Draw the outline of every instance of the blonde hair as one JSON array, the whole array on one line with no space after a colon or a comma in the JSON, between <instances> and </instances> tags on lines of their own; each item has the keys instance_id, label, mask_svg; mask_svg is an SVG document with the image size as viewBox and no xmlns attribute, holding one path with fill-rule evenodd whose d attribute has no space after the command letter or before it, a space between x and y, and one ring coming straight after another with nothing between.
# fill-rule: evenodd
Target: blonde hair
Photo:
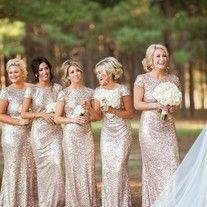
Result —
<instances>
[{"instance_id":1,"label":"blonde hair","mask_svg":"<svg viewBox=\"0 0 207 207\"><path fill-rule=\"evenodd\" d=\"M152 70L153 68L153 57L155 50L160 49L161 49L165 52L167 56L168 63L169 65L169 55L168 51L166 47L160 44L153 44L151 45L147 48L145 57L142 61L143 66L144 70L148 72Z\"/></svg>"},{"instance_id":2,"label":"blonde hair","mask_svg":"<svg viewBox=\"0 0 207 207\"><path fill-rule=\"evenodd\" d=\"M14 66L19 67L19 68L22 72L25 80L26 78L28 73L26 68L26 64L24 60L17 58L13 58L15 59L11 59L7 62L6 67L7 72L9 72L10 67Z\"/></svg>"},{"instance_id":3,"label":"blonde hair","mask_svg":"<svg viewBox=\"0 0 207 207\"><path fill-rule=\"evenodd\" d=\"M84 69L83 67L79 62L71 60L67 60L64 62L63 63L61 67L61 69L63 72L64 73L62 81L64 86L67 86L71 84L70 80L68 78L69 73L69 69L72 65L73 66L77 68L83 73Z\"/></svg>"},{"instance_id":4,"label":"blonde hair","mask_svg":"<svg viewBox=\"0 0 207 207\"><path fill-rule=\"evenodd\" d=\"M108 57L98 62L95 67L101 66L102 70L105 70L107 74L112 74L112 76L114 80L118 80L122 75L123 73L123 69L122 65L116 58L112 57Z\"/></svg>"}]
</instances>

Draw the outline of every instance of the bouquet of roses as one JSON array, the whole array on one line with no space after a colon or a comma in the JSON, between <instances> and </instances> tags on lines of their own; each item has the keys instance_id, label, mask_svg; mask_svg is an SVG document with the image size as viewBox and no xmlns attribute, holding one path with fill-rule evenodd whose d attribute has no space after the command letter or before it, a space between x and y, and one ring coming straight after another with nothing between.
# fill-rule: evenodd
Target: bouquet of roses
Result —
<instances>
[{"instance_id":1,"label":"bouquet of roses","mask_svg":"<svg viewBox=\"0 0 207 207\"><path fill-rule=\"evenodd\" d=\"M72 116L72 117L83 116L86 112L86 111L83 107L82 105L77 105L74 109Z\"/></svg>"},{"instance_id":2,"label":"bouquet of roses","mask_svg":"<svg viewBox=\"0 0 207 207\"><path fill-rule=\"evenodd\" d=\"M57 102L52 102L48 104L47 104L45 109L47 110L44 112L49 113L55 113L56 103Z\"/></svg>"},{"instance_id":3,"label":"bouquet of roses","mask_svg":"<svg viewBox=\"0 0 207 207\"><path fill-rule=\"evenodd\" d=\"M165 83L161 83L157 86L155 88L153 92L153 97L161 104L166 106L168 105L172 106L175 105L179 105L181 103L182 99L182 94L181 92L175 84L170 82L163 82ZM166 119L167 115L167 113L166 111L162 111L161 114L161 119L162 121Z\"/></svg>"},{"instance_id":4,"label":"bouquet of roses","mask_svg":"<svg viewBox=\"0 0 207 207\"><path fill-rule=\"evenodd\" d=\"M95 97L100 103L100 106L103 111L107 111L109 106L113 107L114 108L118 108L120 104L120 93L119 95L118 91L104 91L100 90L99 93L96 94Z\"/></svg>"}]
</instances>

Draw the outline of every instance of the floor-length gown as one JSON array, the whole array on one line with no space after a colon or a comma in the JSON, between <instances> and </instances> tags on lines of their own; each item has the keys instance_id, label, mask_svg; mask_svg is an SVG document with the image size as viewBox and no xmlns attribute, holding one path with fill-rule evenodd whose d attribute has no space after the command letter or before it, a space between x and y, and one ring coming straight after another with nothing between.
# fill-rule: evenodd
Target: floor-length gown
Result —
<instances>
[{"instance_id":1,"label":"floor-length gown","mask_svg":"<svg viewBox=\"0 0 207 207\"><path fill-rule=\"evenodd\" d=\"M20 126L3 123L2 128L2 134L1 138L4 160L4 166L2 182L0 198L0 207L32 207L36 206L37 198L36 185L35 168L34 161L29 142L30 129L29 126ZM1 90L0 100L7 100L8 102L7 114L15 118L20 118L20 112L24 97L25 89L17 89L8 87Z\"/></svg>"},{"instance_id":2,"label":"floor-length gown","mask_svg":"<svg viewBox=\"0 0 207 207\"><path fill-rule=\"evenodd\" d=\"M62 166L62 130L59 125L51 124L47 122L42 118L37 118L33 120L31 132L31 142L32 150L34 155L37 171L38 193L38 199L39 207L60 207L64 206L64 184ZM45 112L48 104L53 103L57 101L57 96L62 88L59 84L53 84L52 86L44 88L36 85L27 88L25 93L25 97L32 99L32 105L31 110L35 113L41 112Z\"/></svg>"},{"instance_id":3,"label":"floor-length gown","mask_svg":"<svg viewBox=\"0 0 207 207\"><path fill-rule=\"evenodd\" d=\"M176 131L174 123L174 119L172 115L168 114L167 120L163 121L160 120L160 111L156 110L150 110L146 111L143 111L140 119L139 138L141 150L142 160L142 207L150 207L154 202L157 197L162 191L164 186L177 168L179 163L179 159L177 142ZM169 74L164 78L160 80L152 76L148 73L144 74L138 75L135 82L135 86L144 87L144 97L143 101L148 102L156 102L152 95L154 89L158 84L169 81L174 83L179 87L179 81L176 75Z\"/></svg>"},{"instance_id":4,"label":"floor-length gown","mask_svg":"<svg viewBox=\"0 0 207 207\"><path fill-rule=\"evenodd\" d=\"M101 147L102 169L102 207L126 207L131 206L131 196L129 183L128 168L128 162L129 156L131 149L132 140L131 131L131 126L129 120L121 118L111 113L103 113L103 125L101 133ZM123 85L119 85L116 89L109 90L99 87L95 90L94 98L98 100L99 94L105 94L107 100L107 96L112 96L117 97L117 93L119 96L119 102L117 108L123 107L122 98L121 97L131 95L127 87Z\"/></svg>"},{"instance_id":5,"label":"floor-length gown","mask_svg":"<svg viewBox=\"0 0 207 207\"><path fill-rule=\"evenodd\" d=\"M81 125L73 123L69 123L64 126L63 135L63 150L65 165L65 170L66 182L65 186L66 194L66 207L97 207L96 194L95 168L95 157L94 144L92 132L90 123L85 124ZM74 110L76 106L83 104L84 101L91 99L93 94L93 90L85 87L78 89L73 89L68 87L61 91L58 97L58 101L64 101L64 109L66 117L74 116Z\"/></svg>"}]
</instances>

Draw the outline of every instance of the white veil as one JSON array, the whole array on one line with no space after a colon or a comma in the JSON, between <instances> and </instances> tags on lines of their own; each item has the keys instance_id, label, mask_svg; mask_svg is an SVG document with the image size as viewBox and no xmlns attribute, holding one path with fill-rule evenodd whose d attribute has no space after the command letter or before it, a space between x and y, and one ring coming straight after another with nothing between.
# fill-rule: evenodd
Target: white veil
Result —
<instances>
[{"instance_id":1,"label":"white veil","mask_svg":"<svg viewBox=\"0 0 207 207\"><path fill-rule=\"evenodd\" d=\"M170 180L168 184L152 206L153 207L207 207L207 125L202 131L195 142Z\"/></svg>"}]
</instances>

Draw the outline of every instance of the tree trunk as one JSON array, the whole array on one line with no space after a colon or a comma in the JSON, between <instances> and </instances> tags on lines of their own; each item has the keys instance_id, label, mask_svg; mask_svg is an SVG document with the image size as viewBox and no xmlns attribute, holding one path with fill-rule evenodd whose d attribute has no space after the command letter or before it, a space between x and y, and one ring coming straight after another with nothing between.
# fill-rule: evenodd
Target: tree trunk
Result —
<instances>
[{"instance_id":1,"label":"tree trunk","mask_svg":"<svg viewBox=\"0 0 207 207\"><path fill-rule=\"evenodd\" d=\"M4 56L2 53L0 56L0 88L2 88L6 87L6 83L5 70L5 61L4 63L5 59L4 61Z\"/></svg>"},{"instance_id":2,"label":"tree trunk","mask_svg":"<svg viewBox=\"0 0 207 207\"><path fill-rule=\"evenodd\" d=\"M186 105L185 100L185 73L183 65L179 64L176 65L178 69L178 75L180 80L181 86L181 91L183 96L182 96L181 111L181 116L185 118L187 115Z\"/></svg>"},{"instance_id":3,"label":"tree trunk","mask_svg":"<svg viewBox=\"0 0 207 207\"><path fill-rule=\"evenodd\" d=\"M189 93L190 109L190 116L193 117L194 115L195 110L194 95L194 83L193 68L193 63L191 62L190 61L188 69L189 71Z\"/></svg>"},{"instance_id":4,"label":"tree trunk","mask_svg":"<svg viewBox=\"0 0 207 207\"><path fill-rule=\"evenodd\" d=\"M204 64L201 60L199 63L199 67L201 76L199 77L201 77L200 80L200 84L201 88L200 86L201 94L201 109L204 110L205 106L205 102L204 104L205 100L205 75Z\"/></svg>"}]
</instances>

